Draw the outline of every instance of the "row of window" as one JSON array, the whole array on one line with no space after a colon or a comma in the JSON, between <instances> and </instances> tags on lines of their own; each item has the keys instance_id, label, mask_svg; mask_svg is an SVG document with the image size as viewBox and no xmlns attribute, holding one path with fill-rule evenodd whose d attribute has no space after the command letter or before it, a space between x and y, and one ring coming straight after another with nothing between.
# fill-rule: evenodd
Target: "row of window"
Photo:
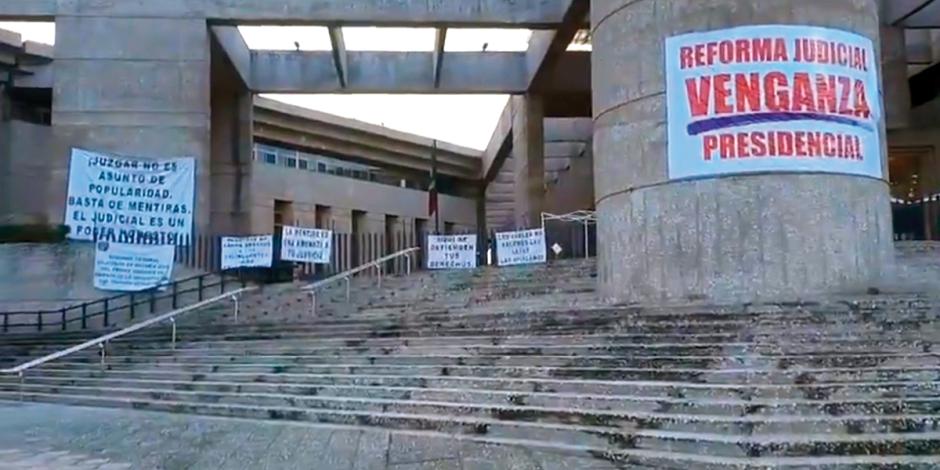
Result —
<instances>
[{"instance_id":1,"label":"row of window","mask_svg":"<svg viewBox=\"0 0 940 470\"><path fill-rule=\"evenodd\" d=\"M328 174L413 189L426 190L428 185L421 182L406 179L383 173L381 169L355 163L264 144L254 144L254 160L268 164L290 168Z\"/></svg>"}]
</instances>

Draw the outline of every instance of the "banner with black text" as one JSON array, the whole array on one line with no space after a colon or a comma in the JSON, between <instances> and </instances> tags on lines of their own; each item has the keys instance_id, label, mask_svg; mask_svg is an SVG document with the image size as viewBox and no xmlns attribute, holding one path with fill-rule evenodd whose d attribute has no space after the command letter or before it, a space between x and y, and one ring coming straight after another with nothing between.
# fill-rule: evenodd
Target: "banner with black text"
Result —
<instances>
[{"instance_id":1,"label":"banner with black text","mask_svg":"<svg viewBox=\"0 0 940 470\"><path fill-rule=\"evenodd\" d=\"M74 148L71 155L65 223L70 229L69 238L75 240L93 240L142 245L169 245L184 246L189 245L192 231L195 177L195 160L191 158L163 159L145 159L121 157Z\"/></svg>"},{"instance_id":2,"label":"banner with black text","mask_svg":"<svg viewBox=\"0 0 940 470\"><path fill-rule=\"evenodd\" d=\"M497 261L498 266L508 266L530 264L545 263L547 259L546 248L546 240L544 228L530 230L496 233Z\"/></svg>"},{"instance_id":3,"label":"banner with black text","mask_svg":"<svg viewBox=\"0 0 940 470\"><path fill-rule=\"evenodd\" d=\"M273 259L273 235L263 236L235 237L221 237L221 269L223 270L246 267L271 267Z\"/></svg>"},{"instance_id":4,"label":"banner with black text","mask_svg":"<svg viewBox=\"0 0 940 470\"><path fill-rule=\"evenodd\" d=\"M331 260L333 231L326 230L284 226L282 234L281 259L285 261L319 264L329 264Z\"/></svg>"},{"instance_id":5,"label":"banner with black text","mask_svg":"<svg viewBox=\"0 0 940 470\"><path fill-rule=\"evenodd\" d=\"M428 235L427 268L432 270L441 269L472 269L477 267L477 235Z\"/></svg>"},{"instance_id":6,"label":"banner with black text","mask_svg":"<svg viewBox=\"0 0 940 470\"><path fill-rule=\"evenodd\" d=\"M99 241L96 245L94 272L94 288L111 291L135 292L151 289L167 284L171 281L175 254L175 247L171 245L133 245L113 242Z\"/></svg>"}]
</instances>

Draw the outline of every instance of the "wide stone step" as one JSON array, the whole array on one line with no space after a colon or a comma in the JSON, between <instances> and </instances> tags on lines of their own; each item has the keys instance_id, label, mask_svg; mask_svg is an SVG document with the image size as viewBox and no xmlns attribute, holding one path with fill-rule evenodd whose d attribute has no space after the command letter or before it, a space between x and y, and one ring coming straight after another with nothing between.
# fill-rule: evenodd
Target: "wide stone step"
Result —
<instances>
[{"instance_id":1,"label":"wide stone step","mask_svg":"<svg viewBox=\"0 0 940 470\"><path fill-rule=\"evenodd\" d=\"M652 381L560 380L556 379L521 378L421 377L393 375L343 375L271 376L248 374L183 375L176 377L125 377L121 374L101 374L90 377L42 375L40 371L33 371L24 378L24 383L57 386L103 386L123 388L155 388L228 392L297 393L308 394L313 390L383 389L406 390L458 390L469 393L537 394L622 397L744 400L748 401L773 400L838 400L882 398L930 398L940 395L940 381L906 380L814 383L808 384L725 384ZM0 383L15 386L20 384L19 378L12 376L0 376Z\"/></svg>"},{"instance_id":2,"label":"wide stone step","mask_svg":"<svg viewBox=\"0 0 940 470\"><path fill-rule=\"evenodd\" d=\"M120 364L108 366L111 370L103 371L89 364L81 368L52 365L45 366L40 373L44 376L70 377L99 377L105 373L115 377L134 378L159 378L175 380L230 380L227 378L251 376L257 382L297 382L312 377L338 375L369 375L415 377L450 377L483 378L511 377L526 378L625 381L666 381L747 384L788 384L812 382L841 382L923 380L932 381L940 379L940 366L892 366L851 369L762 370L741 368L721 370L694 369L678 370L667 370L656 368L611 369L558 367L554 368L462 366L448 367L426 366L342 366L276 366L272 367L195 365L191 366L168 365L160 367L135 367L123 368Z\"/></svg>"},{"instance_id":3,"label":"wide stone step","mask_svg":"<svg viewBox=\"0 0 940 470\"><path fill-rule=\"evenodd\" d=\"M715 390L684 397L585 394L456 389L435 389L410 387L300 386L248 383L240 384L144 381L130 382L131 386L117 385L108 380L73 380L69 383L46 383L52 380L31 378L23 383L0 383L0 390L12 392L82 395L100 392L104 395L177 401L196 401L204 403L235 403L282 406L299 406L304 399L303 405L330 409L330 405L312 405L310 400L317 399L341 403L362 403L367 406L342 409L370 409L374 405L389 405L390 401L401 402L449 403L453 405L524 406L547 408L573 408L586 411L665 412L694 415L755 416L794 416L877 414L937 414L940 410L940 394L935 387L928 391L911 388L911 396L873 396L850 398L809 399L805 398L762 398L744 399L724 396L723 390Z\"/></svg>"},{"instance_id":4,"label":"wide stone step","mask_svg":"<svg viewBox=\"0 0 940 470\"><path fill-rule=\"evenodd\" d=\"M710 417L660 413L593 413L586 415L578 410L554 410L531 407L461 407L461 411L479 410L492 417L406 413L394 411L364 411L317 408L198 403L158 400L136 400L132 398L97 395L65 395L0 392L0 398L12 399L15 395L22 399L84 405L119 407L246 418L275 419L351 425L362 425L398 429L427 429L457 434L485 435L499 438L526 439L618 449L646 449L671 450L676 446L707 446L711 455L748 456L797 456L818 454L841 455L869 454L936 455L940 450L940 433L936 432L938 418L934 416L912 415L908 416L880 415L825 417ZM842 428L862 430L849 439L840 439L828 430ZM557 423L538 421L537 416L569 420ZM701 428L694 431L671 430L672 425ZM757 423L762 431L759 437L752 435ZM418 411L424 406L440 405L417 405L413 410ZM707 432L703 428L712 428L719 432ZM821 430L812 434L807 429Z\"/></svg>"},{"instance_id":5,"label":"wide stone step","mask_svg":"<svg viewBox=\"0 0 940 470\"><path fill-rule=\"evenodd\" d=\"M210 353L206 355L167 355L107 356L107 364L171 364L178 363L218 365L225 364L278 366L297 364L310 365L350 364L355 365L412 365L445 366L525 366L557 367L562 366L587 367L658 367L703 368L719 364L745 364L751 367L770 367L785 369L799 366L826 367L874 367L889 361L921 362L940 361L940 353L867 353L823 355L819 356L811 355L749 354L730 357L717 355L679 355L675 356L649 355L616 356L612 355L507 355L503 356L493 355L480 356L466 355L411 354L330 356L314 355L231 355ZM100 363L100 356L96 353L72 356L62 359L59 363ZM10 358L0 358L0 363L13 362Z\"/></svg>"}]
</instances>

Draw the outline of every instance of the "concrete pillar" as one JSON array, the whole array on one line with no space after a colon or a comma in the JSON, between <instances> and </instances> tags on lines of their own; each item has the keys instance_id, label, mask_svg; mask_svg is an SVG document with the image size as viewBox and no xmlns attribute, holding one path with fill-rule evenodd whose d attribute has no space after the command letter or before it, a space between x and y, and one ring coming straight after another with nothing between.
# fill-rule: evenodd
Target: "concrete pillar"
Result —
<instances>
[{"instance_id":1,"label":"concrete pillar","mask_svg":"<svg viewBox=\"0 0 940 470\"><path fill-rule=\"evenodd\" d=\"M770 2L749 0L593 0L591 9L595 179L599 224L599 287L604 297L624 301L684 301L707 298L718 301L795 296L844 288L862 288L893 264L893 246L888 186L883 180L831 174L778 173L668 181L664 41L671 35L748 25L787 24L829 27L851 31L879 42L879 19L875 0L795 0Z\"/></svg>"},{"instance_id":2,"label":"concrete pillar","mask_svg":"<svg viewBox=\"0 0 940 470\"><path fill-rule=\"evenodd\" d=\"M881 37L884 105L886 126L889 130L904 128L910 126L911 100L911 93L908 76L908 59L904 28L888 26L881 26Z\"/></svg>"},{"instance_id":3,"label":"concrete pillar","mask_svg":"<svg viewBox=\"0 0 940 470\"><path fill-rule=\"evenodd\" d=\"M221 48L213 40L211 61L212 69L211 110L211 159L210 163L211 183L211 232L218 234L249 234L251 230L250 214L252 201L251 194L252 147L253 141L253 93L243 84Z\"/></svg>"},{"instance_id":4,"label":"concrete pillar","mask_svg":"<svg viewBox=\"0 0 940 470\"><path fill-rule=\"evenodd\" d=\"M513 145L512 150L515 180L515 221L518 228L534 227L539 224L544 204L544 115L542 98L536 95L526 95L512 97L513 115Z\"/></svg>"},{"instance_id":5,"label":"concrete pillar","mask_svg":"<svg viewBox=\"0 0 940 470\"><path fill-rule=\"evenodd\" d=\"M197 233L206 233L210 219L210 69L209 36L205 19L196 17L187 9L168 9L159 16L126 17L127 2L60 2L60 13L56 20L55 65L52 118L58 147L55 152L56 167L68 169L69 147L75 146L148 158L193 156L197 162L194 226ZM65 188L67 176L67 171L58 174L48 183Z\"/></svg>"}]
</instances>

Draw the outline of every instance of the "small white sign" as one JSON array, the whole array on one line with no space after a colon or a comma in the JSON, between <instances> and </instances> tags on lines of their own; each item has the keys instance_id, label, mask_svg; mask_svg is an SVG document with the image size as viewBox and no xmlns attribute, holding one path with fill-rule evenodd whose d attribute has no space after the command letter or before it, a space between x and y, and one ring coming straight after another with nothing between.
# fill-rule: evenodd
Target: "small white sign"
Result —
<instances>
[{"instance_id":1,"label":"small white sign","mask_svg":"<svg viewBox=\"0 0 940 470\"><path fill-rule=\"evenodd\" d=\"M472 269L477 267L477 235L428 235L428 255L427 265L428 269Z\"/></svg>"},{"instance_id":2,"label":"small white sign","mask_svg":"<svg viewBox=\"0 0 940 470\"><path fill-rule=\"evenodd\" d=\"M94 286L98 289L112 291L134 292L155 288L170 282L175 258L175 247L171 245L135 245L101 241L96 243L96 250L94 274Z\"/></svg>"},{"instance_id":3,"label":"small white sign","mask_svg":"<svg viewBox=\"0 0 940 470\"><path fill-rule=\"evenodd\" d=\"M243 267L271 267L273 259L273 235L263 236L235 237L223 237L221 243L221 269L224 270Z\"/></svg>"},{"instance_id":4,"label":"small white sign","mask_svg":"<svg viewBox=\"0 0 940 470\"><path fill-rule=\"evenodd\" d=\"M507 266L542 263L546 263L546 245L544 228L530 230L496 233L497 259L498 266Z\"/></svg>"},{"instance_id":5,"label":"small white sign","mask_svg":"<svg viewBox=\"0 0 940 470\"><path fill-rule=\"evenodd\" d=\"M558 243L554 243L552 247L552 251L554 252L556 256L558 256L562 253L563 249Z\"/></svg>"},{"instance_id":6,"label":"small white sign","mask_svg":"<svg viewBox=\"0 0 940 470\"><path fill-rule=\"evenodd\" d=\"M284 226L282 234L281 260L317 264L329 264L331 260L333 231L289 226Z\"/></svg>"}]
</instances>

